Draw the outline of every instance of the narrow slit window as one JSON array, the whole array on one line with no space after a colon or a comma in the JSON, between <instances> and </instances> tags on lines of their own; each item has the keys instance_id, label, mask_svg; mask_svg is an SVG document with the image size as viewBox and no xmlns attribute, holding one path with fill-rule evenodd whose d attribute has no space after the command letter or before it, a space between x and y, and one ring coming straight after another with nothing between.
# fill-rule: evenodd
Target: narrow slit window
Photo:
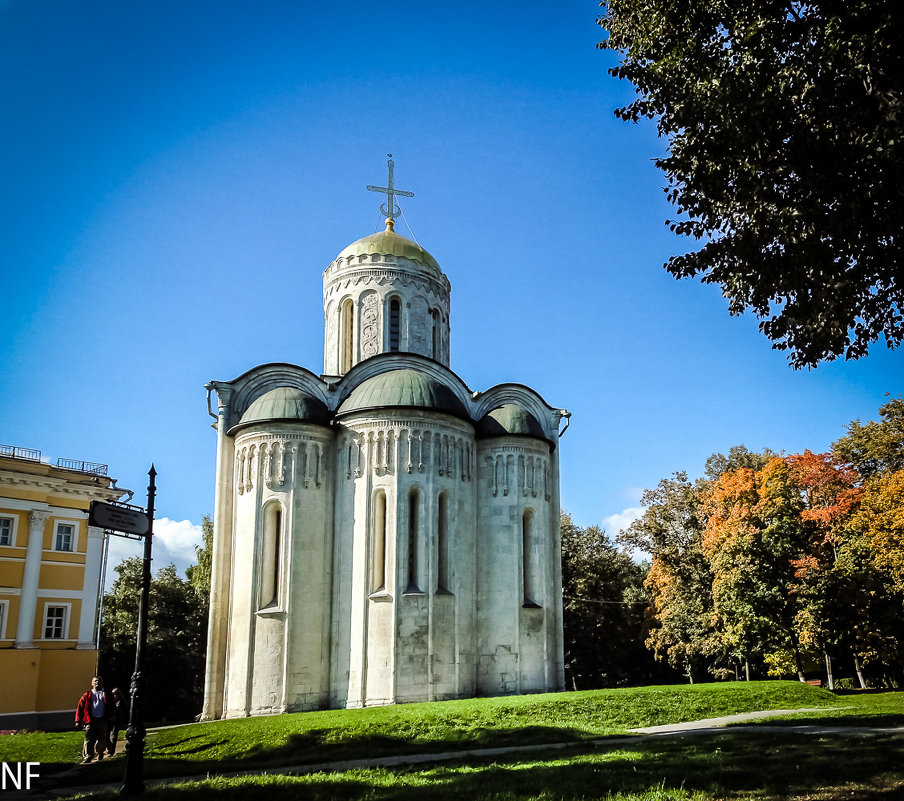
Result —
<instances>
[{"instance_id":1,"label":"narrow slit window","mask_svg":"<svg viewBox=\"0 0 904 801\"><path fill-rule=\"evenodd\" d=\"M277 605L279 597L280 557L280 547L282 530L282 510L278 503L272 503L267 507L264 517L265 522L261 571L261 585L260 604L261 608Z\"/></svg>"},{"instance_id":2,"label":"narrow slit window","mask_svg":"<svg viewBox=\"0 0 904 801\"><path fill-rule=\"evenodd\" d=\"M535 580L536 581L533 556L534 534L534 524L532 511L526 510L522 518L522 561L524 606L530 608L537 608Z\"/></svg>"},{"instance_id":3,"label":"narrow slit window","mask_svg":"<svg viewBox=\"0 0 904 801\"><path fill-rule=\"evenodd\" d=\"M393 298L390 300L389 313L389 352L397 352L400 350L400 327L401 305L398 298Z\"/></svg>"},{"instance_id":4,"label":"narrow slit window","mask_svg":"<svg viewBox=\"0 0 904 801\"><path fill-rule=\"evenodd\" d=\"M385 568L386 554L386 497L384 491L378 491L374 497L371 532L371 592L373 593L385 590L385 584L386 572Z\"/></svg>"},{"instance_id":5,"label":"narrow slit window","mask_svg":"<svg viewBox=\"0 0 904 801\"><path fill-rule=\"evenodd\" d=\"M438 498L437 511L437 592L446 593L450 591L448 540L448 502L446 493L441 493Z\"/></svg>"},{"instance_id":6,"label":"narrow slit window","mask_svg":"<svg viewBox=\"0 0 904 801\"><path fill-rule=\"evenodd\" d=\"M408 495L408 578L406 592L419 592L418 571L418 525L419 503L419 492L414 488Z\"/></svg>"},{"instance_id":7,"label":"narrow slit window","mask_svg":"<svg viewBox=\"0 0 904 801\"><path fill-rule=\"evenodd\" d=\"M437 360L439 360L441 355L441 326L440 313L438 309L434 309L431 313L432 319L432 357Z\"/></svg>"}]
</instances>

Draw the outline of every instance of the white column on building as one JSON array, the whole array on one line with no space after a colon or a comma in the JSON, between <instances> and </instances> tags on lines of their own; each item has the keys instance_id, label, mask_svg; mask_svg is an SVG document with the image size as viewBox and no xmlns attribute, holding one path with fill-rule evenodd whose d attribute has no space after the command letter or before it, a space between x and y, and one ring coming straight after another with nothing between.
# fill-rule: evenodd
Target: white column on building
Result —
<instances>
[{"instance_id":1,"label":"white column on building","mask_svg":"<svg viewBox=\"0 0 904 801\"><path fill-rule=\"evenodd\" d=\"M29 515L29 533L16 633L15 647L22 649L34 648L34 629L45 524L51 513L41 510L32 510Z\"/></svg>"},{"instance_id":2,"label":"white column on building","mask_svg":"<svg viewBox=\"0 0 904 801\"><path fill-rule=\"evenodd\" d=\"M228 618L231 588L232 526L232 505L234 462L234 440L226 435L230 399L233 391L231 387L215 385L218 400L217 433L217 460L214 511L213 554L211 568L211 592L208 630L207 663L202 718L206 720L219 718L222 714L226 675L226 658Z\"/></svg>"},{"instance_id":3,"label":"white column on building","mask_svg":"<svg viewBox=\"0 0 904 801\"><path fill-rule=\"evenodd\" d=\"M89 526L87 543L86 560L78 634L77 649L93 649L97 647L94 638L100 579L104 532L100 527Z\"/></svg>"}]
</instances>

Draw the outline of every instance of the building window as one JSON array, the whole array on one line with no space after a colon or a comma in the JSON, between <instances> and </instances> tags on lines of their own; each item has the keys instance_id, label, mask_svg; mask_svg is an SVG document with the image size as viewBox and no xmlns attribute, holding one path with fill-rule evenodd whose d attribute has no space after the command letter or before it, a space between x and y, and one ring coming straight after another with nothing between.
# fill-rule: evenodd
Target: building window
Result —
<instances>
[{"instance_id":1,"label":"building window","mask_svg":"<svg viewBox=\"0 0 904 801\"><path fill-rule=\"evenodd\" d=\"M68 612L68 606L49 606L45 606L44 633L44 639L65 639L66 635Z\"/></svg>"},{"instance_id":2,"label":"building window","mask_svg":"<svg viewBox=\"0 0 904 801\"><path fill-rule=\"evenodd\" d=\"M393 297L390 301L389 310L389 352L397 352L400 350L400 321L401 305L398 298Z\"/></svg>"},{"instance_id":3,"label":"building window","mask_svg":"<svg viewBox=\"0 0 904 801\"><path fill-rule=\"evenodd\" d=\"M264 519L264 529L262 547L260 608L278 605L279 596L280 560L280 550L282 535L282 507L277 503L271 503L265 508Z\"/></svg>"},{"instance_id":4,"label":"building window","mask_svg":"<svg viewBox=\"0 0 904 801\"><path fill-rule=\"evenodd\" d=\"M535 574L533 555L535 537L533 515L532 510L527 510L523 513L522 522L522 562L524 607L531 608L537 608L536 597Z\"/></svg>"},{"instance_id":5,"label":"building window","mask_svg":"<svg viewBox=\"0 0 904 801\"><path fill-rule=\"evenodd\" d=\"M446 493L441 493L438 498L437 513L437 591L442 594L450 592L448 540L448 497Z\"/></svg>"},{"instance_id":6,"label":"building window","mask_svg":"<svg viewBox=\"0 0 904 801\"><path fill-rule=\"evenodd\" d=\"M384 491L380 490L375 493L373 500L371 528L371 574L370 589L372 593L385 591L386 570L385 566L386 560L386 541L387 513L386 496Z\"/></svg>"},{"instance_id":7,"label":"building window","mask_svg":"<svg viewBox=\"0 0 904 801\"><path fill-rule=\"evenodd\" d=\"M71 552L74 550L75 538L75 525L71 523L57 523L55 533L54 546L54 550L59 551Z\"/></svg>"},{"instance_id":8,"label":"building window","mask_svg":"<svg viewBox=\"0 0 904 801\"><path fill-rule=\"evenodd\" d=\"M407 581L406 592L420 592L418 578L418 534L419 494L417 489L413 489L409 492L408 501L408 544Z\"/></svg>"},{"instance_id":9,"label":"building window","mask_svg":"<svg viewBox=\"0 0 904 801\"><path fill-rule=\"evenodd\" d=\"M0 517L0 546L10 546L14 545L15 522L15 518L9 517Z\"/></svg>"},{"instance_id":10,"label":"building window","mask_svg":"<svg viewBox=\"0 0 904 801\"><path fill-rule=\"evenodd\" d=\"M440 360L441 356L441 321L439 309L433 309L431 313L432 321L432 357L436 360Z\"/></svg>"},{"instance_id":11,"label":"building window","mask_svg":"<svg viewBox=\"0 0 904 801\"><path fill-rule=\"evenodd\" d=\"M340 309L340 324L339 328L340 344L340 373L344 374L351 369L353 358L353 344L354 308L352 299L347 299L343 303Z\"/></svg>"},{"instance_id":12,"label":"building window","mask_svg":"<svg viewBox=\"0 0 904 801\"><path fill-rule=\"evenodd\" d=\"M6 625L8 617L8 610L9 602L4 600L5 601L0 601L0 640L7 639L6 632Z\"/></svg>"}]
</instances>

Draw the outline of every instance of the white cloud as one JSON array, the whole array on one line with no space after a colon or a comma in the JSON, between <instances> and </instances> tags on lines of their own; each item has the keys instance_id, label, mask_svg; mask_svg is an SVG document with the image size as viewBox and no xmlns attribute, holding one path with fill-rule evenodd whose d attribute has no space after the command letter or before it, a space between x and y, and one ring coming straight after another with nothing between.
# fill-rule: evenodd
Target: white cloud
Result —
<instances>
[{"instance_id":1,"label":"white cloud","mask_svg":"<svg viewBox=\"0 0 904 801\"><path fill-rule=\"evenodd\" d=\"M629 507L618 513L603 518L603 526L607 533L613 538L621 531L627 528L631 523L643 516L643 509L639 507Z\"/></svg>"},{"instance_id":2,"label":"white cloud","mask_svg":"<svg viewBox=\"0 0 904 801\"><path fill-rule=\"evenodd\" d=\"M165 549L176 561L195 562L195 546L202 544L202 529L200 525L194 524L188 520L176 521L166 518L154 519L154 533L155 546L161 544Z\"/></svg>"},{"instance_id":3,"label":"white cloud","mask_svg":"<svg viewBox=\"0 0 904 801\"><path fill-rule=\"evenodd\" d=\"M152 572L156 573L161 567L171 563L175 564L180 573L184 573L186 567L197 562L194 547L202 544L202 530L200 525L193 524L188 520L176 521L165 518L155 518L152 549ZM143 556L143 540L134 540L118 536L110 536L104 585L108 592L116 578L115 567L128 557Z\"/></svg>"}]
</instances>

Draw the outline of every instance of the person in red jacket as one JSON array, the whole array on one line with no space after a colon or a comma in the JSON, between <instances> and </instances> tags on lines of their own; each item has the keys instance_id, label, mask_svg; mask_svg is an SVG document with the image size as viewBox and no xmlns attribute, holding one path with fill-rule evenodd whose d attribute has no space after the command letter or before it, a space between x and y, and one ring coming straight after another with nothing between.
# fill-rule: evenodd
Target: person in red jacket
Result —
<instances>
[{"instance_id":1,"label":"person in red jacket","mask_svg":"<svg viewBox=\"0 0 904 801\"><path fill-rule=\"evenodd\" d=\"M84 728L85 736L83 751L83 763L90 763L96 750L98 760L102 760L107 741L107 731L108 719L112 711L112 706L106 692L103 688L103 679L96 675L92 680L92 689L84 693L79 700L75 714L75 722L76 728Z\"/></svg>"}]
</instances>

